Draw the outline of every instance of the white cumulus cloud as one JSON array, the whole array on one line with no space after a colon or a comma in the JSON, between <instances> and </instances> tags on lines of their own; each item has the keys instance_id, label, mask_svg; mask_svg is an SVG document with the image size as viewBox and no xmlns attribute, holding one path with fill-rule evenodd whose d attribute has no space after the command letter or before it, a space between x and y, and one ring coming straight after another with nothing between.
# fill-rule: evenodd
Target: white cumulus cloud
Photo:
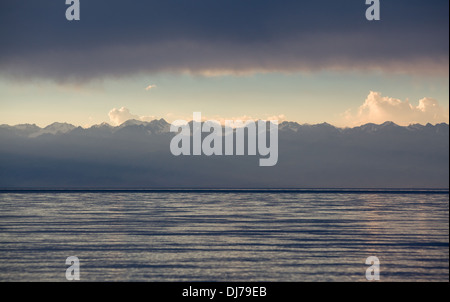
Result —
<instances>
[{"instance_id":1,"label":"white cumulus cloud","mask_svg":"<svg viewBox=\"0 0 450 302\"><path fill-rule=\"evenodd\" d=\"M136 115L131 113L129 109L125 107L121 107L120 109L114 108L113 109L109 111L108 115L110 119L111 122L115 125L119 125L127 121L128 120L133 119L143 121L150 121L156 119L156 117L154 116L142 116Z\"/></svg>"},{"instance_id":2,"label":"white cumulus cloud","mask_svg":"<svg viewBox=\"0 0 450 302\"><path fill-rule=\"evenodd\" d=\"M438 101L432 98L425 97L419 100L418 105L413 105L407 100L403 101L399 99L382 96L381 93L371 91L362 105L358 109L356 113L352 113L352 110L347 110L344 114L345 123L350 126L354 126L369 123L373 123L380 124L389 121L405 126L416 123L424 124L429 123L434 124L444 122L449 123L449 111L440 105Z\"/></svg>"}]
</instances>

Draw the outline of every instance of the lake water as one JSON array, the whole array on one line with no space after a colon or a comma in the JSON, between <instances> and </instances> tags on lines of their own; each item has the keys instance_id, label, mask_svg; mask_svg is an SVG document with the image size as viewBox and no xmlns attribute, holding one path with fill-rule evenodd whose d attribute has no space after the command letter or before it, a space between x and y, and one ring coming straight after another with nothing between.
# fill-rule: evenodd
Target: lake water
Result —
<instances>
[{"instance_id":1,"label":"lake water","mask_svg":"<svg viewBox=\"0 0 450 302\"><path fill-rule=\"evenodd\" d=\"M0 191L0 281L65 281L66 257L77 256L80 260L80 281L366 281L366 258L373 255L380 259L380 281L449 281L449 192L309 191L68 191L19 192Z\"/></svg>"}]
</instances>

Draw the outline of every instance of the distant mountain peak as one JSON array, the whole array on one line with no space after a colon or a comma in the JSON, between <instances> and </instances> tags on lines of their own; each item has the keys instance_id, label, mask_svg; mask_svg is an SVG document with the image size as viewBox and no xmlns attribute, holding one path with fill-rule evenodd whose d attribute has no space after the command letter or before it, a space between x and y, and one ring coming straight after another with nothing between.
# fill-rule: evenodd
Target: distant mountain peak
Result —
<instances>
[{"instance_id":1,"label":"distant mountain peak","mask_svg":"<svg viewBox=\"0 0 450 302\"><path fill-rule=\"evenodd\" d=\"M92 124L91 128L112 128L114 127L109 124L110 123L102 122L104 123L93 125Z\"/></svg>"},{"instance_id":2,"label":"distant mountain peak","mask_svg":"<svg viewBox=\"0 0 450 302\"><path fill-rule=\"evenodd\" d=\"M77 127L71 124L67 123L66 123L55 122L51 124L42 129L38 132L32 134L33 137L38 136L44 134L63 134L71 131Z\"/></svg>"},{"instance_id":3,"label":"distant mountain peak","mask_svg":"<svg viewBox=\"0 0 450 302\"><path fill-rule=\"evenodd\" d=\"M61 123L62 122L55 122L49 125L42 129L47 130L71 130L77 127L73 125L65 122Z\"/></svg>"},{"instance_id":4,"label":"distant mountain peak","mask_svg":"<svg viewBox=\"0 0 450 302\"><path fill-rule=\"evenodd\" d=\"M388 127L401 127L395 123L391 121L387 121L383 123L379 126Z\"/></svg>"},{"instance_id":5,"label":"distant mountain peak","mask_svg":"<svg viewBox=\"0 0 450 302\"><path fill-rule=\"evenodd\" d=\"M9 126L14 128L16 129L25 130L35 130L37 131L41 129L40 127L35 124L30 124L26 123L28 124L21 124L13 126Z\"/></svg>"},{"instance_id":6,"label":"distant mountain peak","mask_svg":"<svg viewBox=\"0 0 450 302\"><path fill-rule=\"evenodd\" d=\"M119 125L118 127L124 127L138 125L143 125L147 124L147 122L134 119L129 119L131 120L128 120Z\"/></svg>"}]
</instances>

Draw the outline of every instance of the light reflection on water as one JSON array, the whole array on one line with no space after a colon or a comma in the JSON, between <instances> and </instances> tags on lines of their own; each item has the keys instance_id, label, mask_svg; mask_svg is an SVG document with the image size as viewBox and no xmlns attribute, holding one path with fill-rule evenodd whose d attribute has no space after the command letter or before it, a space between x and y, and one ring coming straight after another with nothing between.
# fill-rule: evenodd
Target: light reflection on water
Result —
<instances>
[{"instance_id":1,"label":"light reflection on water","mask_svg":"<svg viewBox=\"0 0 450 302\"><path fill-rule=\"evenodd\" d=\"M365 281L365 258L376 255L381 260L381 281L448 281L449 274L448 257L449 198L447 194L307 193L207 193L171 192L145 193L111 192L62 192L58 193L0 193L0 281L65 281L65 258L76 255L81 261L81 281Z\"/></svg>"}]
</instances>

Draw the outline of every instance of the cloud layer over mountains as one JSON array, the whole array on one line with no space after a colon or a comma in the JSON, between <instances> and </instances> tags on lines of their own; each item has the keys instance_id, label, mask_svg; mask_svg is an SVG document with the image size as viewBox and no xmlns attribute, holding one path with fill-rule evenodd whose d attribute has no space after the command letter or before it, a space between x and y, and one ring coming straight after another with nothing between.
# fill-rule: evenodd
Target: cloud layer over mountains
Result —
<instances>
[{"instance_id":1,"label":"cloud layer over mountains","mask_svg":"<svg viewBox=\"0 0 450 302\"><path fill-rule=\"evenodd\" d=\"M81 5L81 20L70 22L65 19L66 1L40 0L5 0L0 2L0 29L0 36L3 46L0 55L0 72L6 75L27 78L48 78L60 81L75 79L79 80L153 72L193 73L206 75L266 72L290 72L328 70L381 70L387 73L433 74L448 75L448 0L409 0L381 1L381 22L368 22L365 17L365 12L368 7L363 0L348 0L344 1L288 0L281 1L261 0L133 1L104 0L84 1Z\"/></svg>"},{"instance_id":2,"label":"cloud layer over mountains","mask_svg":"<svg viewBox=\"0 0 450 302\"><path fill-rule=\"evenodd\" d=\"M449 124L423 125L417 124L404 127L388 122L381 124L367 124L352 128L337 128L329 124L301 125L291 122L279 123L279 163L273 167L259 167L258 162L259 156L173 156L168 148L174 133L169 132L170 124L161 119L149 122L130 120L116 127L106 124L96 125L86 129L67 124L56 123L43 128L34 125L0 126L0 187L93 188L289 188L448 188L449 178Z\"/></svg>"}]
</instances>

